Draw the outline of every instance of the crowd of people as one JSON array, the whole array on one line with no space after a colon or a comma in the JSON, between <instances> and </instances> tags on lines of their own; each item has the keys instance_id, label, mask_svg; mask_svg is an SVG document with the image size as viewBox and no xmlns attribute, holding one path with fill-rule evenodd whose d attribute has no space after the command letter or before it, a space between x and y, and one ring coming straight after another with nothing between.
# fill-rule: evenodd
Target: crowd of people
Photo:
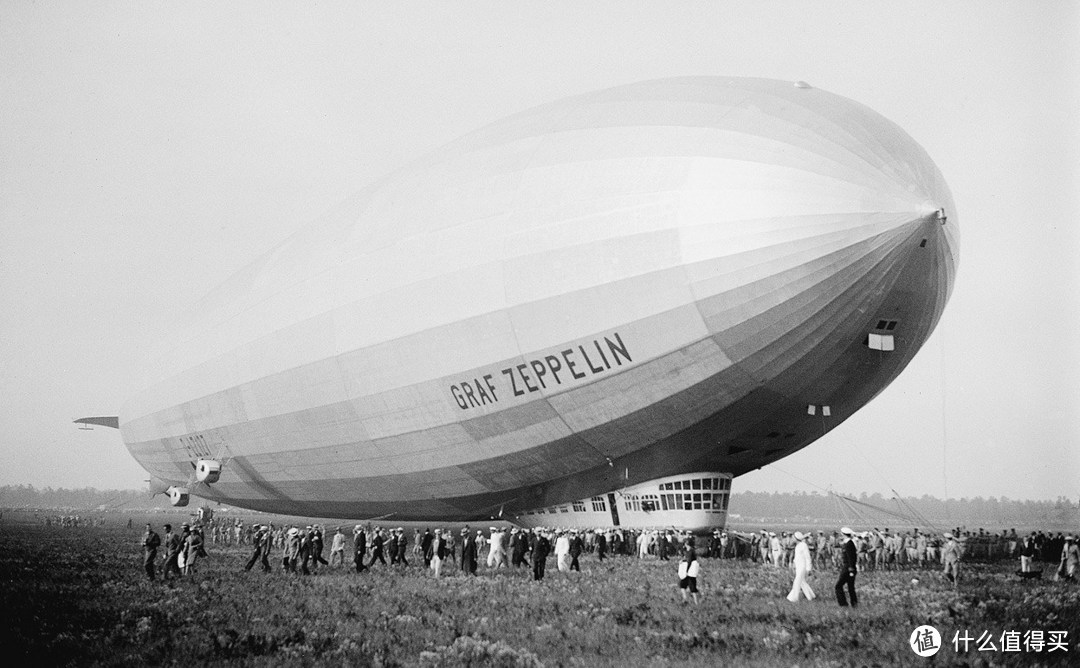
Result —
<instances>
[{"instance_id":1,"label":"crowd of people","mask_svg":"<svg viewBox=\"0 0 1080 668\"><path fill-rule=\"evenodd\" d=\"M550 555L559 572L581 571L580 558L587 554L601 561L612 556L678 561L678 580L684 601L698 602L697 580L702 569L698 556L716 559L742 559L792 571L793 581L788 600L815 599L807 577L812 570L834 570L840 574L834 589L839 606L859 605L854 581L860 571L941 568L945 579L955 586L960 580L960 564L965 557L1020 559L1020 573L1036 573L1034 561L1057 564L1056 578L1075 579L1080 558L1076 537L1035 532L1021 538L1014 531L997 534L956 530L942 533L880 529L856 531L846 527L827 533L823 531L715 531L704 540L686 531L612 528L588 530L540 528L533 529L490 527L487 532L466 526L457 531L447 528L413 529L411 536L404 529L358 524L350 528L337 525L328 539L323 525L279 526L235 521L185 524L175 533L168 524L162 540L148 523L143 541L146 576L155 580L159 548L163 579L195 574L200 558L205 556L204 532L213 544L251 547L245 569L273 570L275 561L284 572L310 576L322 569L351 569L359 573L382 568L404 569L422 564L437 579L449 568L474 577L482 563L489 569L526 569L534 580L543 580ZM329 560L323 557L329 540Z\"/></svg>"}]
</instances>

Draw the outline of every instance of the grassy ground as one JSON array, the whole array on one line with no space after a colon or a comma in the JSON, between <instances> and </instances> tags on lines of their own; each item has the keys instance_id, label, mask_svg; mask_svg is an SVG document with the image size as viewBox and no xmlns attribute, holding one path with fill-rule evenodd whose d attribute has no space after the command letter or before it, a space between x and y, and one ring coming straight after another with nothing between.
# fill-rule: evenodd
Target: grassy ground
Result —
<instances>
[{"instance_id":1,"label":"grassy ground","mask_svg":"<svg viewBox=\"0 0 1080 668\"><path fill-rule=\"evenodd\" d=\"M832 594L835 573L817 573L811 583L820 598L794 605L784 599L792 581L788 572L743 562L703 560L702 604L683 606L676 585L676 562L619 558L598 563L593 556L582 557L584 573L559 574L551 558L546 580L534 584L524 571L482 569L476 578L453 574L437 581L415 564L403 571L383 570L361 575L341 570L325 570L308 578L275 572L242 571L248 549L211 546L198 574L176 583L148 582L141 571L140 525L66 529L0 524L0 644L10 665L470 665L474 666L603 665L861 666L866 665L1080 665L1080 587L1075 583L1016 580L1013 564L966 564L963 582L955 592L935 572L894 571L859 574L860 608L839 609ZM1068 651L1002 652L1000 638L1003 631L1067 631ZM907 645L912 630L927 622L942 632L944 648L933 658L918 658ZM956 631L991 635L999 651L954 651L951 640Z\"/></svg>"}]
</instances>

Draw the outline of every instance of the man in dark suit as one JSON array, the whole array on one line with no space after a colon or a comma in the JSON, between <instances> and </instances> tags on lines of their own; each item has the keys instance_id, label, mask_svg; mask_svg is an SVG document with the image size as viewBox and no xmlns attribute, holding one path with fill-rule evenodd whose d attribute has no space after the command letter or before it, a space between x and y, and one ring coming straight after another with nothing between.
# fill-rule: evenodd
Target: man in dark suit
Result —
<instances>
[{"instance_id":1,"label":"man in dark suit","mask_svg":"<svg viewBox=\"0 0 1080 668\"><path fill-rule=\"evenodd\" d=\"M570 552L571 560L570 569L580 572L579 558L584 549L584 543L580 535L576 529L571 530L570 547Z\"/></svg>"},{"instance_id":2,"label":"man in dark suit","mask_svg":"<svg viewBox=\"0 0 1080 668\"><path fill-rule=\"evenodd\" d=\"M171 525L165 524L165 538L164 542L165 562L163 572L163 577L166 581L173 577L180 577L181 573L178 562L179 555L182 544L182 540L179 534L173 532Z\"/></svg>"},{"instance_id":3,"label":"man in dark suit","mask_svg":"<svg viewBox=\"0 0 1080 668\"><path fill-rule=\"evenodd\" d=\"M161 545L161 540L157 533L153 531L149 522L146 526L146 532L143 539L142 544L144 551L144 569L149 580L155 580L155 564L158 547Z\"/></svg>"},{"instance_id":4,"label":"man in dark suit","mask_svg":"<svg viewBox=\"0 0 1080 668\"><path fill-rule=\"evenodd\" d=\"M857 551L853 539L853 531L847 527L843 527L840 532L845 536L845 541L841 548L842 557L840 567L840 575L835 587L838 604L842 607L846 607L848 602L844 592L845 584L850 598L851 607L857 607L858 601L855 589L855 579L857 571Z\"/></svg>"},{"instance_id":5,"label":"man in dark suit","mask_svg":"<svg viewBox=\"0 0 1080 668\"><path fill-rule=\"evenodd\" d=\"M532 561L534 580L542 580L545 574L546 562L547 557L551 550L551 544L546 531L542 528L537 531L537 536L535 545L532 550Z\"/></svg>"},{"instance_id":6,"label":"man in dark suit","mask_svg":"<svg viewBox=\"0 0 1080 668\"><path fill-rule=\"evenodd\" d=\"M373 567L376 560L377 560L385 566L387 563L384 557L384 549L385 539L381 528L376 528L374 536L372 540L372 558L368 565Z\"/></svg>"},{"instance_id":7,"label":"man in dark suit","mask_svg":"<svg viewBox=\"0 0 1080 668\"><path fill-rule=\"evenodd\" d=\"M245 571L250 571L256 563L261 561L261 565L264 572L270 572L271 570L268 559L268 555L270 550L268 528L264 525L255 525L256 531L252 540L254 548L253 554L249 559L245 566Z\"/></svg>"},{"instance_id":8,"label":"man in dark suit","mask_svg":"<svg viewBox=\"0 0 1080 668\"><path fill-rule=\"evenodd\" d=\"M511 537L510 542L512 557L511 562L514 567L518 568L524 565L530 565L526 558L526 553L529 548L528 540L525 534L520 531L517 527L511 528Z\"/></svg>"},{"instance_id":9,"label":"man in dark suit","mask_svg":"<svg viewBox=\"0 0 1080 668\"><path fill-rule=\"evenodd\" d=\"M354 560L355 568L357 573L363 572L367 568L364 563L367 546L367 537L366 532L361 525L356 525L354 529Z\"/></svg>"},{"instance_id":10,"label":"man in dark suit","mask_svg":"<svg viewBox=\"0 0 1080 668\"><path fill-rule=\"evenodd\" d=\"M461 571L469 575L476 575L478 548L475 536L467 527L462 531L463 541L463 547L461 565Z\"/></svg>"}]
</instances>

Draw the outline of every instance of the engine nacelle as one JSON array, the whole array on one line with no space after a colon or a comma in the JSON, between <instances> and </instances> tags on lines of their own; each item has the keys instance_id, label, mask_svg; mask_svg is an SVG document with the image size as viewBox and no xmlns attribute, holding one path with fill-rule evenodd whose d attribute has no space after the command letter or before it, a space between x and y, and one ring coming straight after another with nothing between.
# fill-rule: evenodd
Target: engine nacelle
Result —
<instances>
[{"instance_id":1,"label":"engine nacelle","mask_svg":"<svg viewBox=\"0 0 1080 668\"><path fill-rule=\"evenodd\" d=\"M196 465L196 479L200 482L210 484L217 482L220 478L221 464L218 460L203 459L199 459Z\"/></svg>"},{"instance_id":2,"label":"engine nacelle","mask_svg":"<svg viewBox=\"0 0 1080 668\"><path fill-rule=\"evenodd\" d=\"M171 486L167 491L171 505L178 507L187 506L190 498L189 491L186 487L181 487Z\"/></svg>"}]
</instances>

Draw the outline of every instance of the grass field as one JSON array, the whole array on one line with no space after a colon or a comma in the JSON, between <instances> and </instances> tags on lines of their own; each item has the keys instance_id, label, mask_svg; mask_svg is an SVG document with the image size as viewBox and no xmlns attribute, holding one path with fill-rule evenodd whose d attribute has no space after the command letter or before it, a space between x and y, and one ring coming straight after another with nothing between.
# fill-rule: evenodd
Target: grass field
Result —
<instances>
[{"instance_id":1,"label":"grass field","mask_svg":"<svg viewBox=\"0 0 1080 668\"><path fill-rule=\"evenodd\" d=\"M676 585L676 562L617 558L598 563L593 555L582 556L583 573L560 574L550 558L546 580L534 584L524 570L498 569L467 578L448 567L439 581L414 564L404 571L385 569L360 575L344 570L325 570L308 578L275 572L242 571L248 549L211 546L198 574L174 583L148 582L141 570L141 525L62 529L7 522L0 526L0 644L10 665L451 665L490 666L717 665L746 666L981 665L1080 665L1080 587L1075 583L1018 580L1012 573L1015 564L965 564L963 583L955 592L935 572L899 571L863 573L858 577L859 609L839 609L833 597L834 572L814 574L817 601L792 604L784 599L792 581L789 572L744 562L703 560L702 604L683 606ZM1065 631L1068 651L1026 648L1021 639L1018 652L1002 652L1002 632ZM909 648L908 637L917 626L928 623L940 630L943 647L935 657L920 658ZM998 651L979 651L975 639L957 654L951 640L958 630L977 638L987 631Z\"/></svg>"}]
</instances>

